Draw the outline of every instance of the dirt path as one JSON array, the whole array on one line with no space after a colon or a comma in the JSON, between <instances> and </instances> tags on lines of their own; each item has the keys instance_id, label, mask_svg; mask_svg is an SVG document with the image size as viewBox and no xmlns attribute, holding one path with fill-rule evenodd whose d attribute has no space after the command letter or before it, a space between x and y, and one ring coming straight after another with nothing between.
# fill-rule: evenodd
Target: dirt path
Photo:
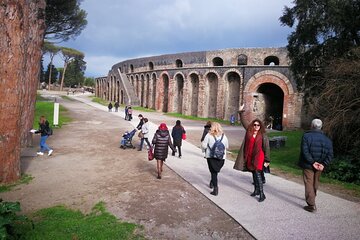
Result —
<instances>
[{"instance_id":1,"label":"dirt path","mask_svg":"<svg viewBox=\"0 0 360 240\"><path fill-rule=\"evenodd\" d=\"M147 161L145 151L141 152L129 149L123 150L119 148L119 141L122 133L131 126L124 120L76 101L63 100L58 98L61 104L67 108L74 121L55 132L48 142L54 149L53 156L27 157L22 158L22 168L24 172L34 177L30 184L20 186L8 193L2 193L0 197L7 201L20 201L24 212L29 213L42 208L50 207L61 204L87 212L99 201L104 201L109 211L123 220L143 225L145 236L150 239L254 239L240 225L172 171L164 165L163 179L156 180L155 161L151 162ZM34 145L38 142L38 135L34 139ZM38 149L35 145L34 152Z\"/></svg>"}]
</instances>

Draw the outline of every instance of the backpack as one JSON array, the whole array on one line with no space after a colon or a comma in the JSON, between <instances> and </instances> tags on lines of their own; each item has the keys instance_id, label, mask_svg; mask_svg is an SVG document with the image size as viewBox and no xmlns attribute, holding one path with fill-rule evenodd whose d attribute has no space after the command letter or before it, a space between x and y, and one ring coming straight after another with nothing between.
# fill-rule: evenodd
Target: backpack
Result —
<instances>
[{"instance_id":1,"label":"backpack","mask_svg":"<svg viewBox=\"0 0 360 240\"><path fill-rule=\"evenodd\" d=\"M222 142L222 141L224 134L222 134L221 139L217 140L215 136L214 137L215 141L214 145L210 148L209 143L208 146L210 150L210 156L211 158L220 159L220 160L224 159L225 151L225 146Z\"/></svg>"}]
</instances>

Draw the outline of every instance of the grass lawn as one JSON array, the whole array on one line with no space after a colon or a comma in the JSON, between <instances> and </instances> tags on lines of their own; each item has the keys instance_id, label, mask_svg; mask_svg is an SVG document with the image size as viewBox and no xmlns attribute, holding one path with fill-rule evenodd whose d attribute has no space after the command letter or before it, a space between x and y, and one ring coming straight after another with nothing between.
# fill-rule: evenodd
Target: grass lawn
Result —
<instances>
[{"instance_id":1,"label":"grass lawn","mask_svg":"<svg viewBox=\"0 0 360 240\"><path fill-rule=\"evenodd\" d=\"M137 232L141 230L141 226L134 224L120 221L113 215L106 211L104 202L100 202L94 206L91 213L85 216L82 212L70 209L63 206L57 206L45 209L42 209L27 217L32 220L34 227L32 227L30 223L17 224L15 227L15 232L21 235L21 239L30 239L55 240L80 239L84 240L89 239L146 239Z\"/></svg>"}]
</instances>

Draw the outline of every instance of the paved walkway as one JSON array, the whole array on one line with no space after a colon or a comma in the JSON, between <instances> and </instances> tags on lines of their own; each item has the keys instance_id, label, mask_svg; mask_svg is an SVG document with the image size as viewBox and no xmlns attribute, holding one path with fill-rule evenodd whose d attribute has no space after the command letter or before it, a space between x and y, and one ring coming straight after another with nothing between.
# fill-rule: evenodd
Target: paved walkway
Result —
<instances>
[{"instance_id":1,"label":"paved walkway","mask_svg":"<svg viewBox=\"0 0 360 240\"><path fill-rule=\"evenodd\" d=\"M266 200L260 204L256 198L249 196L253 189L251 174L233 170L233 162L227 159L219 177L219 196L211 196L208 186L210 178L206 161L199 147L185 141L182 148L183 155L182 159L170 156L166 162L168 166L209 199L231 216L257 239L360 239L360 205L319 191L317 198L318 212L310 213L303 210L304 203L304 186L270 174L266 175L267 181L265 187ZM99 109L104 110L104 114L112 114L119 118L120 124L129 124L129 130L138 124L137 116L139 112L134 111L134 120L130 122L123 120L124 111L109 113L107 107L92 102L84 95L77 95L71 97ZM157 113L144 113L150 122L150 136L152 136L160 122L166 122L169 128L173 126L176 119ZM241 127L225 126L224 130L232 144L240 145L244 131ZM189 135L197 134L200 138L203 129L202 124L197 121L181 120Z\"/></svg>"}]
</instances>

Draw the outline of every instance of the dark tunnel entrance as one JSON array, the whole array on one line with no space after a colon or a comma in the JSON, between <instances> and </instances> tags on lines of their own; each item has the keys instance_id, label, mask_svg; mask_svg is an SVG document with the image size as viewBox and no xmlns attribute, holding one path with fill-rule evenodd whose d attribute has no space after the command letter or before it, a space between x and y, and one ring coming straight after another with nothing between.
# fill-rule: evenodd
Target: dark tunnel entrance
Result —
<instances>
[{"instance_id":1,"label":"dark tunnel entrance","mask_svg":"<svg viewBox=\"0 0 360 240\"><path fill-rule=\"evenodd\" d=\"M282 130L282 121L283 111L284 97L284 93L280 87L275 84L271 83L265 83L260 85L257 92L262 95L264 103L263 116L263 118L267 127L270 128L278 130ZM271 119L273 119L272 126L271 123Z\"/></svg>"}]
</instances>

